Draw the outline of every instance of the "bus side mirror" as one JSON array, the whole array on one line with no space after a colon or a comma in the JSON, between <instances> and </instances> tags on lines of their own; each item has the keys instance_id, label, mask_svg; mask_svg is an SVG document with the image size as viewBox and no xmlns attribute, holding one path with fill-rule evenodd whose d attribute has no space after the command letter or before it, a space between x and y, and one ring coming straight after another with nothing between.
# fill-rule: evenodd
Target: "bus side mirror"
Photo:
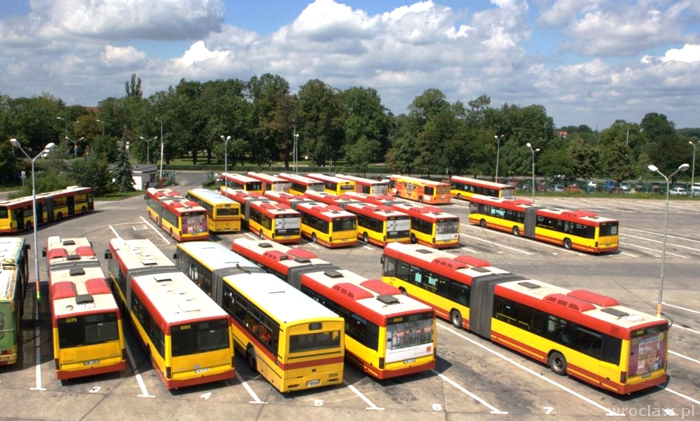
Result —
<instances>
[{"instance_id":1,"label":"bus side mirror","mask_svg":"<svg viewBox=\"0 0 700 421\"><path fill-rule=\"evenodd\" d=\"M104 253L104 259L106 260L110 260L112 256L111 255L110 251L107 248Z\"/></svg>"},{"instance_id":2,"label":"bus side mirror","mask_svg":"<svg viewBox=\"0 0 700 421\"><path fill-rule=\"evenodd\" d=\"M46 257L47 251L45 246L42 251L42 257Z\"/></svg>"},{"instance_id":3,"label":"bus side mirror","mask_svg":"<svg viewBox=\"0 0 700 421\"><path fill-rule=\"evenodd\" d=\"M384 255L381 255L380 259L380 263L383 265L385 260Z\"/></svg>"},{"instance_id":4,"label":"bus side mirror","mask_svg":"<svg viewBox=\"0 0 700 421\"><path fill-rule=\"evenodd\" d=\"M178 254L179 253L175 252L173 254L173 259L177 260L178 258Z\"/></svg>"},{"instance_id":5,"label":"bus side mirror","mask_svg":"<svg viewBox=\"0 0 700 421\"><path fill-rule=\"evenodd\" d=\"M31 245L29 244L25 244L25 250L29 250L31 249Z\"/></svg>"}]
</instances>

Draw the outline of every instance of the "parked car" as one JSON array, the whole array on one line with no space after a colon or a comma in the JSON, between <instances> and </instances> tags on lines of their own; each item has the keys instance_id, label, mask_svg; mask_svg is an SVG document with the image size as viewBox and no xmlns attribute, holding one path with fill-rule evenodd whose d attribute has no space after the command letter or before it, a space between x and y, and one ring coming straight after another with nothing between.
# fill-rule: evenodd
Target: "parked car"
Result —
<instances>
[{"instance_id":1,"label":"parked car","mask_svg":"<svg viewBox=\"0 0 700 421\"><path fill-rule=\"evenodd\" d=\"M682 187L673 187L669 192L670 195L674 195L685 196L688 194L686 189Z\"/></svg>"},{"instance_id":2,"label":"parked car","mask_svg":"<svg viewBox=\"0 0 700 421\"><path fill-rule=\"evenodd\" d=\"M695 183L691 188L691 196L700 196L700 184Z\"/></svg>"},{"instance_id":3,"label":"parked car","mask_svg":"<svg viewBox=\"0 0 700 421\"><path fill-rule=\"evenodd\" d=\"M555 184L553 188L553 191L556 193L563 193L565 189L564 190L564 185L560 184Z\"/></svg>"},{"instance_id":4,"label":"parked car","mask_svg":"<svg viewBox=\"0 0 700 421\"><path fill-rule=\"evenodd\" d=\"M622 181L619 185L619 189L624 192L630 192L631 190L631 183L627 181Z\"/></svg>"},{"instance_id":5,"label":"parked car","mask_svg":"<svg viewBox=\"0 0 700 421\"><path fill-rule=\"evenodd\" d=\"M611 193L615 190L616 184L617 183L613 180L606 180L604 184L604 191L607 193Z\"/></svg>"},{"instance_id":6,"label":"parked car","mask_svg":"<svg viewBox=\"0 0 700 421\"><path fill-rule=\"evenodd\" d=\"M568 188L568 191L572 193L579 193L580 191L580 187L578 183L571 183Z\"/></svg>"}]
</instances>

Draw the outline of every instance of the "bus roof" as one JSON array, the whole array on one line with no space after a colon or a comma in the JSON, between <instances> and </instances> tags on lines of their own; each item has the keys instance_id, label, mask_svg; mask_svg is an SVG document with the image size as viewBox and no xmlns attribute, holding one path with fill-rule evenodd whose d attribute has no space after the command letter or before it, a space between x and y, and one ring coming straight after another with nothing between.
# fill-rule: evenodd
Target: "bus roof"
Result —
<instances>
[{"instance_id":1,"label":"bus roof","mask_svg":"<svg viewBox=\"0 0 700 421\"><path fill-rule=\"evenodd\" d=\"M392 208L388 206L378 205L373 203L356 201L357 202L346 203L344 207L346 210L353 213L358 212L365 214L370 214L382 219L391 218L409 218L410 216L406 213Z\"/></svg>"},{"instance_id":2,"label":"bus roof","mask_svg":"<svg viewBox=\"0 0 700 421\"><path fill-rule=\"evenodd\" d=\"M190 241L192 242L179 243L176 247L180 250L191 256L200 263L212 271L233 267L240 267L248 269L258 269L258 266L253 262L236 253L234 253L228 248L220 244L210 241Z\"/></svg>"},{"instance_id":3,"label":"bus roof","mask_svg":"<svg viewBox=\"0 0 700 421\"><path fill-rule=\"evenodd\" d=\"M219 178L226 178L243 182L247 183L248 182L259 182L259 180L251 177L247 175L234 173L221 173Z\"/></svg>"},{"instance_id":4,"label":"bus roof","mask_svg":"<svg viewBox=\"0 0 700 421\"><path fill-rule=\"evenodd\" d=\"M338 178L354 181L357 183L362 183L366 185L388 185L388 182L371 179L357 176L341 174L334 175Z\"/></svg>"},{"instance_id":5,"label":"bus roof","mask_svg":"<svg viewBox=\"0 0 700 421\"><path fill-rule=\"evenodd\" d=\"M322 181L301 175L297 174L283 173L278 173L280 178L305 184L323 185Z\"/></svg>"},{"instance_id":6,"label":"bus roof","mask_svg":"<svg viewBox=\"0 0 700 421\"><path fill-rule=\"evenodd\" d=\"M292 248L273 241L255 241L244 238L235 238L232 243L232 249L238 253L249 257L258 262L275 270L282 270L286 276L290 268L315 265L326 265L329 263L319 258L312 252L298 248Z\"/></svg>"},{"instance_id":7,"label":"bus roof","mask_svg":"<svg viewBox=\"0 0 700 421\"><path fill-rule=\"evenodd\" d=\"M14 296L16 285L17 267L25 241L22 237L9 237L7 238L0 238L0 300L7 300Z\"/></svg>"},{"instance_id":8,"label":"bus roof","mask_svg":"<svg viewBox=\"0 0 700 421\"><path fill-rule=\"evenodd\" d=\"M265 309L271 317L282 323L292 323L328 319L336 319L341 317L284 281L269 273L253 273L227 276L223 279L260 307Z\"/></svg>"},{"instance_id":9,"label":"bus roof","mask_svg":"<svg viewBox=\"0 0 700 421\"><path fill-rule=\"evenodd\" d=\"M407 213L412 216L424 219L436 220L437 219L459 219L459 217L455 215L447 213L435 206L429 206L411 203L399 202L389 205L392 209Z\"/></svg>"},{"instance_id":10,"label":"bus roof","mask_svg":"<svg viewBox=\"0 0 700 421\"><path fill-rule=\"evenodd\" d=\"M514 190L515 188L514 186L507 184L494 182L492 181L472 178L460 176L451 176L450 179L452 181L456 181L495 188L506 189L510 189Z\"/></svg>"},{"instance_id":11,"label":"bus roof","mask_svg":"<svg viewBox=\"0 0 700 421\"><path fill-rule=\"evenodd\" d=\"M188 190L188 194L192 194L209 202L214 205L223 204L233 204L237 202L224 195L218 191L208 189L204 188L197 188L195 189Z\"/></svg>"},{"instance_id":12,"label":"bus roof","mask_svg":"<svg viewBox=\"0 0 700 421\"><path fill-rule=\"evenodd\" d=\"M177 267L157 246L147 239L139 239L125 240L121 238L115 238L110 241L110 248L115 253L128 276L134 276L140 273L173 270Z\"/></svg>"},{"instance_id":13,"label":"bus roof","mask_svg":"<svg viewBox=\"0 0 700 421\"><path fill-rule=\"evenodd\" d=\"M53 307L53 313L55 317L64 317L74 315L96 313L107 311L115 311L118 307L110 287L100 266L92 267L73 267L51 268L50 273L50 295Z\"/></svg>"},{"instance_id":14,"label":"bus roof","mask_svg":"<svg viewBox=\"0 0 700 421\"><path fill-rule=\"evenodd\" d=\"M340 207L336 205L330 205L320 202L313 201L309 202L305 202L299 203L296 207L297 211L316 212L321 215L329 218L333 218L348 217L356 218L357 217L353 214L344 210Z\"/></svg>"},{"instance_id":15,"label":"bus roof","mask_svg":"<svg viewBox=\"0 0 700 421\"><path fill-rule=\"evenodd\" d=\"M257 172L250 171L246 174L250 177L253 178L270 183L287 183L287 181L275 175Z\"/></svg>"},{"instance_id":16,"label":"bus roof","mask_svg":"<svg viewBox=\"0 0 700 421\"><path fill-rule=\"evenodd\" d=\"M416 244L388 243L384 249L390 255L394 252L409 256L418 261L422 262L421 266L437 270L444 270L473 278L488 275L502 275L509 274L509 272L494 267L486 260L467 255L463 255L457 256L449 252Z\"/></svg>"},{"instance_id":17,"label":"bus roof","mask_svg":"<svg viewBox=\"0 0 700 421\"><path fill-rule=\"evenodd\" d=\"M86 237L70 238L62 238L59 236L50 236L47 240L47 246L45 252L47 260L47 264L49 271L56 267L75 266L90 266L99 265L98 259L90 241Z\"/></svg>"}]
</instances>

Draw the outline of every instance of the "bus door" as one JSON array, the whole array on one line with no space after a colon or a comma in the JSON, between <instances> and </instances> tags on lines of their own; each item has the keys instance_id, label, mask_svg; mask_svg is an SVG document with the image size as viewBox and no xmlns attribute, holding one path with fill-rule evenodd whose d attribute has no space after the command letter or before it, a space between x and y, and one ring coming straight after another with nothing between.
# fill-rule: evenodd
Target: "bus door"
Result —
<instances>
[{"instance_id":1,"label":"bus door","mask_svg":"<svg viewBox=\"0 0 700 421\"><path fill-rule=\"evenodd\" d=\"M75 211L75 196L69 196L67 197L67 201L68 215L70 216L74 215Z\"/></svg>"},{"instance_id":2,"label":"bus door","mask_svg":"<svg viewBox=\"0 0 700 421\"><path fill-rule=\"evenodd\" d=\"M16 219L17 223L17 231L23 231L25 228L24 214L24 210L23 208L19 208L14 210L14 219Z\"/></svg>"},{"instance_id":3,"label":"bus door","mask_svg":"<svg viewBox=\"0 0 700 421\"><path fill-rule=\"evenodd\" d=\"M523 233L524 237L535 239L536 237L535 232L537 221L537 213L538 207L530 207L525 209L525 215L524 224L525 232Z\"/></svg>"},{"instance_id":4,"label":"bus door","mask_svg":"<svg viewBox=\"0 0 700 421\"><path fill-rule=\"evenodd\" d=\"M53 198L47 197L46 200L47 220L49 222L54 220L55 204L55 200L54 202Z\"/></svg>"},{"instance_id":5,"label":"bus door","mask_svg":"<svg viewBox=\"0 0 700 421\"><path fill-rule=\"evenodd\" d=\"M44 202L42 201L36 203L37 226L45 222L44 219L44 210L45 212L44 206Z\"/></svg>"}]
</instances>

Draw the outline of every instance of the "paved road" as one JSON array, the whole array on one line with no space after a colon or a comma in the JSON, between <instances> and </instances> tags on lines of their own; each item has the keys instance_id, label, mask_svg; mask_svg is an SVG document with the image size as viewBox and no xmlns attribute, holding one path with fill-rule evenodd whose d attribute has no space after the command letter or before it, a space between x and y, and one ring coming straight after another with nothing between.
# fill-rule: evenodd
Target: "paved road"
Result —
<instances>
[{"instance_id":1,"label":"paved road","mask_svg":"<svg viewBox=\"0 0 700 421\"><path fill-rule=\"evenodd\" d=\"M434 371L391 381L376 381L347 365L344 384L335 388L284 395L275 391L267 382L250 372L242 358L236 357L237 378L233 381L171 392L166 390L149 366L145 356L127 328L131 364L126 373L74 381L63 387L54 377L49 325L45 302L40 311L40 323L33 317L34 309L30 301L23 325L24 343L21 362L14 367L0 368L0 398L4 404L0 419L89 420L112 419L187 420L213 419L269 420L395 420L410 421L513 418L537 420L548 414L563 419L588 419L623 413L635 420L650 414L700 417L700 296L698 284L700 237L697 229L700 201L671 201L665 270L664 313L672 322L668 385L629 397L614 396L570 378L556 376L542 365L440 321L438 328L438 365ZM589 209L621 221L621 253L600 256L588 255L470 225L466 222L467 208L463 202L445 208L461 217L461 247L451 251L455 254L468 254L489 260L495 266L568 288L587 288L616 298L625 305L654 314L659 291L664 209L664 201L611 198L538 198L538 204L560 207ZM40 228L38 252L49 235L88 236L100 256L110 239L117 235L126 238L150 238L170 255L175 248L174 243L148 221L142 196L115 202L98 202L94 213ZM328 250L305 242L301 247L314 251L322 258L367 277L380 277L379 248L362 245L348 249ZM179 191L198 186L207 178L199 173L178 173ZM215 236L214 240L228 246L232 239L245 234ZM41 261L43 286L45 265Z\"/></svg>"}]
</instances>

